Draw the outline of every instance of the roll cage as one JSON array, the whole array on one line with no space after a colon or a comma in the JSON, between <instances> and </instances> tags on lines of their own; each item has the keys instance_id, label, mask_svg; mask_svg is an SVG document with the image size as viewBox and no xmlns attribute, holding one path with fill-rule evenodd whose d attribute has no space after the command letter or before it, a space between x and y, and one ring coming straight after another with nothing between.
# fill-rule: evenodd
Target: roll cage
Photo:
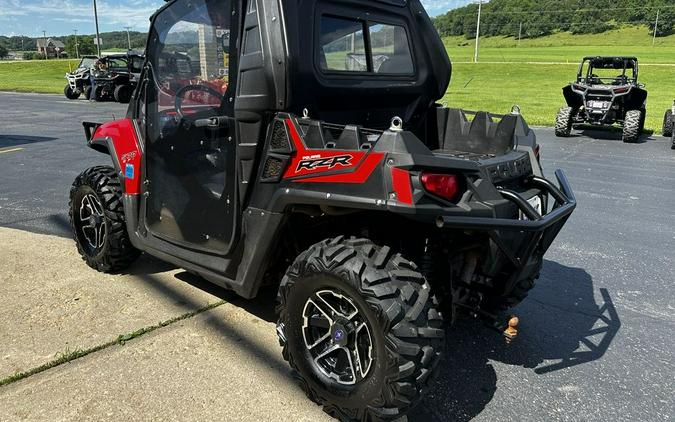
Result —
<instances>
[{"instance_id":1,"label":"roll cage","mask_svg":"<svg viewBox=\"0 0 675 422\"><path fill-rule=\"evenodd\" d=\"M636 57L585 57L580 64L577 76L577 83L588 85L638 85L638 77L639 73L638 60ZM616 70L621 72L619 76L601 77L596 74L597 69L605 71Z\"/></svg>"}]
</instances>

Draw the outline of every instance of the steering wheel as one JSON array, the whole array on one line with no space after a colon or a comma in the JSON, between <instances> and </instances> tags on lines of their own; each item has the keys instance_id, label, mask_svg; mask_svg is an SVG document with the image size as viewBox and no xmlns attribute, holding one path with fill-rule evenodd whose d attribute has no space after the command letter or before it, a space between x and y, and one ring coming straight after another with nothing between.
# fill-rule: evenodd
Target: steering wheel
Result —
<instances>
[{"instance_id":1,"label":"steering wheel","mask_svg":"<svg viewBox=\"0 0 675 422\"><path fill-rule=\"evenodd\" d=\"M195 84L197 85L186 85L181 88L176 92L175 103L175 110L179 118L183 119L185 115L182 110L182 104L185 98L185 94L192 91L200 91L214 96L217 98L222 99L223 95L221 93L207 85Z\"/></svg>"}]
</instances>

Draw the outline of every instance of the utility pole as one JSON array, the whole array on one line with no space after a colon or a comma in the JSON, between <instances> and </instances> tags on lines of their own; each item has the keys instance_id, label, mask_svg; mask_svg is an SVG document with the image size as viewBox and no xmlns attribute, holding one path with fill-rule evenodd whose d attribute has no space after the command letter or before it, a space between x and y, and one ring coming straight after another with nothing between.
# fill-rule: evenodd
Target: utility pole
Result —
<instances>
[{"instance_id":1,"label":"utility pole","mask_svg":"<svg viewBox=\"0 0 675 422\"><path fill-rule=\"evenodd\" d=\"M47 31L43 30L43 44L45 59L48 59L47 52L47 47L46 32Z\"/></svg>"},{"instance_id":2,"label":"utility pole","mask_svg":"<svg viewBox=\"0 0 675 422\"><path fill-rule=\"evenodd\" d=\"M477 25L476 32L475 49L474 58L474 63L478 62L479 41L480 33L481 13L482 9L482 4L487 3L490 1L488 0L477 0L473 3L477 3L479 7L478 10Z\"/></svg>"},{"instance_id":3,"label":"utility pole","mask_svg":"<svg viewBox=\"0 0 675 422\"><path fill-rule=\"evenodd\" d=\"M655 43L657 34L659 19L660 13L660 9L657 9L656 21L655 22L653 38L653 46L655 46Z\"/></svg>"},{"instance_id":4,"label":"utility pole","mask_svg":"<svg viewBox=\"0 0 675 422\"><path fill-rule=\"evenodd\" d=\"M131 45L129 29L130 31L131 27L127 26L123 28L125 28L127 32L128 42L128 48L129 52L131 49Z\"/></svg>"},{"instance_id":5,"label":"utility pole","mask_svg":"<svg viewBox=\"0 0 675 422\"><path fill-rule=\"evenodd\" d=\"M77 29L73 29L75 38L75 44L76 54L76 58L79 59L79 47L78 49L79 44L77 35L78 31Z\"/></svg>"},{"instance_id":6,"label":"utility pole","mask_svg":"<svg viewBox=\"0 0 675 422\"><path fill-rule=\"evenodd\" d=\"M517 46L520 47L521 38L522 34L522 22L520 22L518 37L518 42Z\"/></svg>"},{"instance_id":7,"label":"utility pole","mask_svg":"<svg viewBox=\"0 0 675 422\"><path fill-rule=\"evenodd\" d=\"M93 0L94 15L95 19L96 32L96 36L97 54L100 59L101 55L101 45L100 47L101 42L99 30L98 16L97 13L97 5L96 0Z\"/></svg>"}]
</instances>

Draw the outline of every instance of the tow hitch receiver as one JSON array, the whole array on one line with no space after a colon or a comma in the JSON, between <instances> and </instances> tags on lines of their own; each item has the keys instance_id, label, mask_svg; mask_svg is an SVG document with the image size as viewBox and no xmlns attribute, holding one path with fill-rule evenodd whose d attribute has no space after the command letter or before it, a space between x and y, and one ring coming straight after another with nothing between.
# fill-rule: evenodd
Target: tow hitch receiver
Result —
<instances>
[{"instance_id":1,"label":"tow hitch receiver","mask_svg":"<svg viewBox=\"0 0 675 422\"><path fill-rule=\"evenodd\" d=\"M504 329L503 334L505 338L506 343L509 344L516 338L518 334L518 330L519 318L516 316L511 316L508 322L506 329Z\"/></svg>"}]
</instances>

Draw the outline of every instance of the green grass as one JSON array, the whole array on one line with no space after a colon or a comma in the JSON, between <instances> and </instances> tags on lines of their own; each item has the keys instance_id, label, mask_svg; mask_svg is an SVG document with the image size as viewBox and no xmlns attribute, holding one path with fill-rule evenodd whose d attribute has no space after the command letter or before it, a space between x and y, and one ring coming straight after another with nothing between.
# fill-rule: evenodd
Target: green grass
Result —
<instances>
[{"instance_id":1,"label":"green grass","mask_svg":"<svg viewBox=\"0 0 675 422\"><path fill-rule=\"evenodd\" d=\"M488 62L496 61L578 63L583 56L596 55L622 55L637 56L643 64L675 64L675 35L656 38L656 45L652 47L652 38L645 27L627 27L599 34L575 35L568 33L558 33L545 37L521 40L520 47L515 37L493 37L481 38L480 43L479 61ZM444 41L450 56L454 62L473 62L475 41L461 37L445 37Z\"/></svg>"},{"instance_id":2,"label":"green grass","mask_svg":"<svg viewBox=\"0 0 675 422\"><path fill-rule=\"evenodd\" d=\"M38 60L35 61L0 62L0 91L12 91L46 93L62 93L67 83L65 75L70 69L71 65L73 69L79 64L79 60Z\"/></svg>"}]
</instances>

